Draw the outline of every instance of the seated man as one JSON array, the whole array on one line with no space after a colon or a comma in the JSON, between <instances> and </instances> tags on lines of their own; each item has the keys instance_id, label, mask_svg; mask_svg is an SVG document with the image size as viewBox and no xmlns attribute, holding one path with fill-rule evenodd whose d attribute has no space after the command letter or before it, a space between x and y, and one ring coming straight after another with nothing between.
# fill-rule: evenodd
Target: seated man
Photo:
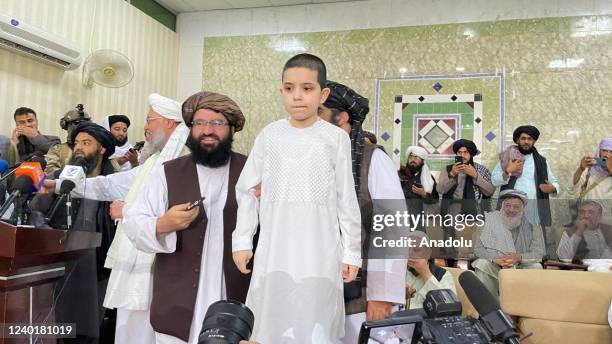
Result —
<instances>
[{"instance_id":1,"label":"seated man","mask_svg":"<svg viewBox=\"0 0 612 344\"><path fill-rule=\"evenodd\" d=\"M541 261L545 253L545 248L542 230L540 226L530 224L526 219L524 210L527 199L526 193L512 189L508 189L501 192L499 196L502 203L501 210L485 213L485 221L484 226L474 239L474 252L478 259L472 263L476 275L494 295L499 296L499 287L498 272L504 268L542 268Z\"/></svg>"},{"instance_id":2,"label":"seated man","mask_svg":"<svg viewBox=\"0 0 612 344\"><path fill-rule=\"evenodd\" d=\"M36 112L30 108L20 107L14 111L14 119L16 126L12 134L12 141L17 147L20 160L24 160L32 155L43 156L47 153L50 147L60 143L60 139L56 136L41 134L38 129L38 121Z\"/></svg>"},{"instance_id":3,"label":"seated man","mask_svg":"<svg viewBox=\"0 0 612 344\"><path fill-rule=\"evenodd\" d=\"M603 206L598 202L592 200L582 201L579 207L579 213L574 225L563 231L557 251L559 258L565 260L582 259L612 259L612 226L602 223Z\"/></svg>"},{"instance_id":4,"label":"seated man","mask_svg":"<svg viewBox=\"0 0 612 344\"><path fill-rule=\"evenodd\" d=\"M425 233L421 231L414 231L408 236L412 241L408 262L408 270L406 276L407 297L409 297L409 305L407 305L407 309L423 308L423 304L426 296L430 290L443 289L449 289L456 293L453 277L451 273L442 268L437 266L430 260L432 251L430 247L422 244L425 242L429 244L429 239Z\"/></svg>"}]
</instances>

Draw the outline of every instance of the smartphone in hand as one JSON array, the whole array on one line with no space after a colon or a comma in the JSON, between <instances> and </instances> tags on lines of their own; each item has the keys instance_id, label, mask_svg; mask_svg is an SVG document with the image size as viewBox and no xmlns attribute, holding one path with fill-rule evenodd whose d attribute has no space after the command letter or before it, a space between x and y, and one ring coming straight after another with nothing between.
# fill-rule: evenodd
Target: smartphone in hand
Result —
<instances>
[{"instance_id":1,"label":"smartphone in hand","mask_svg":"<svg viewBox=\"0 0 612 344\"><path fill-rule=\"evenodd\" d=\"M200 203L202 203L205 198L206 197L203 197L199 199L188 204L188 205L186 210L188 211L196 207L197 205L198 207Z\"/></svg>"},{"instance_id":2,"label":"smartphone in hand","mask_svg":"<svg viewBox=\"0 0 612 344\"><path fill-rule=\"evenodd\" d=\"M463 164L463 157L461 156L455 156L455 164Z\"/></svg>"}]
</instances>

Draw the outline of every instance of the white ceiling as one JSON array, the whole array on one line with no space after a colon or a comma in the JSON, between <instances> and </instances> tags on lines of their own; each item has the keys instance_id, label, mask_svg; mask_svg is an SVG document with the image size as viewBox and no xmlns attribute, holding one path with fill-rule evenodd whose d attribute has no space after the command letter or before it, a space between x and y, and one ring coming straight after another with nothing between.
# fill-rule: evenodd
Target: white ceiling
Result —
<instances>
[{"instance_id":1,"label":"white ceiling","mask_svg":"<svg viewBox=\"0 0 612 344\"><path fill-rule=\"evenodd\" d=\"M169 10L175 13L191 12L217 10L264 7L269 7L310 4L355 1L364 1L362 0L154 0Z\"/></svg>"}]
</instances>

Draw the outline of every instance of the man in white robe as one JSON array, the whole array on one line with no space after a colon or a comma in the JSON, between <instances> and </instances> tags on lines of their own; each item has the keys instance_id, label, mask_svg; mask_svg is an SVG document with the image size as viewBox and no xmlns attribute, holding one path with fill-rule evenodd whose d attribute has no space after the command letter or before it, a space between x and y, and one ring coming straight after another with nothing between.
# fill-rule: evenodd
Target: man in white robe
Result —
<instances>
[{"instance_id":1,"label":"man in white robe","mask_svg":"<svg viewBox=\"0 0 612 344\"><path fill-rule=\"evenodd\" d=\"M368 100L346 86L329 80L327 84L331 92L325 103L320 108L319 117L341 128L351 135L353 156L361 156L360 163L353 162L353 176L358 169L360 181L365 181L356 191L361 204L374 200L401 200L403 205L404 196L398 175L393 161L377 146L367 142L360 142L359 133L361 125L369 111ZM387 318L395 306L403 304L405 300L404 278L406 271L407 259L371 259L367 261L366 280L366 285L356 282L358 288L362 289L362 297L346 302L347 314L345 324L345 336L342 342L352 344L357 342L361 324L366 320L379 320ZM362 222L362 231L371 231L368 225ZM364 219L366 223L371 223L371 219Z\"/></svg>"},{"instance_id":2,"label":"man in white robe","mask_svg":"<svg viewBox=\"0 0 612 344\"><path fill-rule=\"evenodd\" d=\"M126 207L124 214L125 233L133 245L140 251L157 254L153 274L153 295L150 319L155 332L155 343L197 343L205 313L211 303L227 298L244 301L250 277L240 274L231 260L231 232L237 206L235 199L234 187L246 157L231 151L233 133L241 130L244 124L244 117L238 106L228 97L210 92L200 92L187 99L183 105L183 118L191 130L186 143L192 154L175 159L155 168L134 202ZM202 197L203 203L187 211L187 205Z\"/></svg>"},{"instance_id":3,"label":"man in white robe","mask_svg":"<svg viewBox=\"0 0 612 344\"><path fill-rule=\"evenodd\" d=\"M125 202L132 201L141 189L144 182L149 179L152 168L177 157L186 147L184 146L189 130L182 122L181 111L181 103L154 93L148 97L149 107L144 130L151 136L151 144L157 152L144 163L128 171L86 179L84 187L75 189L72 193L73 197L104 201L114 201L111 205L111 218L116 219L121 218ZM119 223L104 266L112 269L103 305L107 308L117 308L117 315L115 335L115 344L133 343L134 338L139 338L139 343L155 343L154 332L149 321L149 310L151 295L151 268L155 255L139 251L124 236L123 225ZM46 181L45 186L58 189L55 185L55 181Z\"/></svg>"}]
</instances>

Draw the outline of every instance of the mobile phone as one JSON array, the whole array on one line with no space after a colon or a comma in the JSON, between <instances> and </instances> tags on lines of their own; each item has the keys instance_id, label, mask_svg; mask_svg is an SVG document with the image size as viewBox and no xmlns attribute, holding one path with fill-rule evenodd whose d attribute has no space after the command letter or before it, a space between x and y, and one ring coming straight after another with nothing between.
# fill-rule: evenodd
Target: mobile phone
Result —
<instances>
[{"instance_id":1,"label":"mobile phone","mask_svg":"<svg viewBox=\"0 0 612 344\"><path fill-rule=\"evenodd\" d=\"M455 156L455 164L463 164L464 161L462 156Z\"/></svg>"},{"instance_id":2,"label":"mobile phone","mask_svg":"<svg viewBox=\"0 0 612 344\"><path fill-rule=\"evenodd\" d=\"M421 183L417 182L414 182L413 185L414 186L418 188L422 188L422 187Z\"/></svg>"},{"instance_id":3,"label":"mobile phone","mask_svg":"<svg viewBox=\"0 0 612 344\"><path fill-rule=\"evenodd\" d=\"M205 197L203 197L193 202L189 203L186 210L188 210L188 211L194 208L204 201Z\"/></svg>"},{"instance_id":4,"label":"mobile phone","mask_svg":"<svg viewBox=\"0 0 612 344\"><path fill-rule=\"evenodd\" d=\"M599 166L605 169L606 167L607 169L607 159L605 158L601 158L597 157L595 158L594 158L596 167L597 166Z\"/></svg>"},{"instance_id":5,"label":"mobile phone","mask_svg":"<svg viewBox=\"0 0 612 344\"><path fill-rule=\"evenodd\" d=\"M129 151L133 153L136 153L136 150L132 147L133 148L129 148Z\"/></svg>"}]
</instances>

